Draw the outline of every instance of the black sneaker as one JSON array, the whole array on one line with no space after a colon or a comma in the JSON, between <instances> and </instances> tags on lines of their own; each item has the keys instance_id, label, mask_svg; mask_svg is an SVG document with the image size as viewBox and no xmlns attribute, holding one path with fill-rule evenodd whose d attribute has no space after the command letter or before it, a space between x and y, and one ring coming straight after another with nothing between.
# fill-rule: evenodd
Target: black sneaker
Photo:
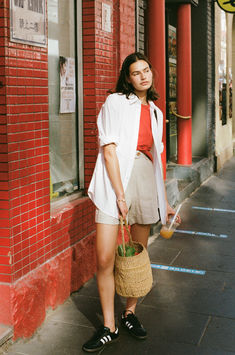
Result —
<instances>
[{"instance_id":1,"label":"black sneaker","mask_svg":"<svg viewBox=\"0 0 235 355\"><path fill-rule=\"evenodd\" d=\"M126 311L123 312L121 318L121 323L124 328L127 329L130 334L139 339L146 339L147 335L147 333L143 326L141 324L138 319L133 312L128 310L129 313L125 316Z\"/></svg>"},{"instance_id":2,"label":"black sneaker","mask_svg":"<svg viewBox=\"0 0 235 355\"><path fill-rule=\"evenodd\" d=\"M111 343L115 341L119 338L119 332L117 327L115 331L116 332L110 332L110 330L108 327L102 326L101 326L92 337L92 338L83 345L82 349L87 352L95 352L102 349L105 345Z\"/></svg>"}]
</instances>

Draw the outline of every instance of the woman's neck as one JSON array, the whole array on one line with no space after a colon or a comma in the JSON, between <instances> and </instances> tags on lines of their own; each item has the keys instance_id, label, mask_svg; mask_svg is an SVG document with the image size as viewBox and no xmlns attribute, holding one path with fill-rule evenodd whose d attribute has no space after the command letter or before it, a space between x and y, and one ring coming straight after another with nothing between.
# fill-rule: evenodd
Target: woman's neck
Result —
<instances>
[{"instance_id":1,"label":"woman's neck","mask_svg":"<svg viewBox=\"0 0 235 355\"><path fill-rule=\"evenodd\" d=\"M148 105L147 97L146 92L142 93L143 92L136 92L137 97L138 97L141 102L141 104L146 105Z\"/></svg>"}]
</instances>

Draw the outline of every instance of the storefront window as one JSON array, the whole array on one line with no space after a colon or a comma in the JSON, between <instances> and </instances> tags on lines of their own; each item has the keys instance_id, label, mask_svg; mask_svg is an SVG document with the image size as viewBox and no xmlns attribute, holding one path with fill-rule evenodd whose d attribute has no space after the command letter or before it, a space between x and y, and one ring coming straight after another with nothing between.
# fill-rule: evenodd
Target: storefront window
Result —
<instances>
[{"instance_id":1,"label":"storefront window","mask_svg":"<svg viewBox=\"0 0 235 355\"><path fill-rule=\"evenodd\" d=\"M51 194L52 199L72 193L78 189L77 129L77 122L76 65L76 46L75 11L74 0L48 0L48 58L49 92L50 153Z\"/></svg>"}]
</instances>

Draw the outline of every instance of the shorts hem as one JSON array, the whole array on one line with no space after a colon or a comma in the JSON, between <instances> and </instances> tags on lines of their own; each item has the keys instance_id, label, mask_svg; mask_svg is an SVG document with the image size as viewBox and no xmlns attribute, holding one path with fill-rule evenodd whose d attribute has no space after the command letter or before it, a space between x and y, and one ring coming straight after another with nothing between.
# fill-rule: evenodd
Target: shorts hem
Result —
<instances>
[{"instance_id":1,"label":"shorts hem","mask_svg":"<svg viewBox=\"0 0 235 355\"><path fill-rule=\"evenodd\" d=\"M158 223L160 220L160 218L156 218L158 219L145 220L141 220L129 219L129 225L137 224L144 225L150 225Z\"/></svg>"}]
</instances>

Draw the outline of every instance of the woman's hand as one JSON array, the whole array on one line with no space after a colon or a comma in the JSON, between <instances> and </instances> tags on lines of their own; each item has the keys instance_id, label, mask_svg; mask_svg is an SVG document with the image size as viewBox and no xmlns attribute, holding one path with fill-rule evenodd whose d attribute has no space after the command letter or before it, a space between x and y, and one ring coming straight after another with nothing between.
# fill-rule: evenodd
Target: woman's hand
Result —
<instances>
[{"instance_id":1,"label":"woman's hand","mask_svg":"<svg viewBox=\"0 0 235 355\"><path fill-rule=\"evenodd\" d=\"M119 211L119 217L120 215L124 218L122 219L126 219L126 217L128 212L128 208L125 200L123 199L117 199L117 203Z\"/></svg>"},{"instance_id":2,"label":"woman's hand","mask_svg":"<svg viewBox=\"0 0 235 355\"><path fill-rule=\"evenodd\" d=\"M176 211L170 206L168 202L167 203L167 220L168 222L170 218L175 215ZM175 222L177 223L181 223L181 219L180 215L177 215Z\"/></svg>"}]
</instances>

